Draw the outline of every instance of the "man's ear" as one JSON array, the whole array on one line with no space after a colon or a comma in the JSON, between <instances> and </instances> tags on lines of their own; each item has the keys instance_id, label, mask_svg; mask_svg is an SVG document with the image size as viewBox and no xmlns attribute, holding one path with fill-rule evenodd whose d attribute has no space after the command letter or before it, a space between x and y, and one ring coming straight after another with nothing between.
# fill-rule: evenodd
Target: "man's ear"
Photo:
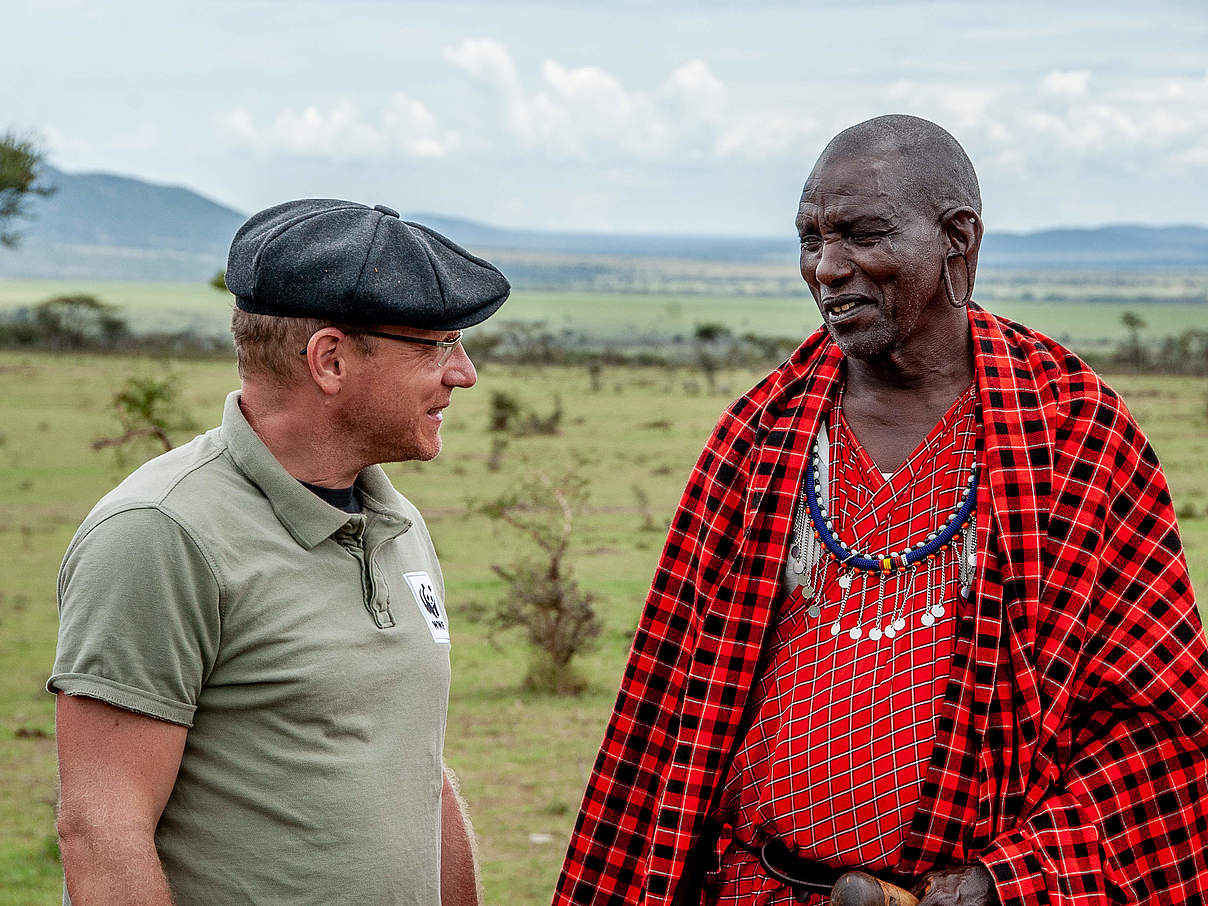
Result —
<instances>
[{"instance_id":1,"label":"man's ear","mask_svg":"<svg viewBox=\"0 0 1208 906\"><path fill-rule=\"evenodd\" d=\"M327 327L318 331L311 336L306 347L306 361L310 376L320 390L327 395L334 395L339 393L348 375L348 364L346 357L349 347L344 333L337 328Z\"/></svg>"},{"instance_id":2,"label":"man's ear","mask_svg":"<svg viewBox=\"0 0 1208 906\"><path fill-rule=\"evenodd\" d=\"M941 218L941 226L950 245L950 254L960 255L968 260L975 261L983 234L984 228L981 218L971 207L965 206L948 210Z\"/></svg>"}]
</instances>

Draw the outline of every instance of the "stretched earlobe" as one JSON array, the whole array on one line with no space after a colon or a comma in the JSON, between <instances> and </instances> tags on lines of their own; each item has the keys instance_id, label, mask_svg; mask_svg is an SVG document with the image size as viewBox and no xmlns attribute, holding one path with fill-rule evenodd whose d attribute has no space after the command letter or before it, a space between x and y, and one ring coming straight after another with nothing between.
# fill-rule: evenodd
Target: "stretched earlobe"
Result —
<instances>
[{"instance_id":1,"label":"stretched earlobe","mask_svg":"<svg viewBox=\"0 0 1208 906\"><path fill-rule=\"evenodd\" d=\"M942 270L944 283L949 303L954 308L960 309L966 307L971 300L973 288L972 284L971 273L968 262L964 255L957 253L950 253L943 263ZM955 294L949 271L948 262L953 258L959 258L964 263L966 274L966 290L962 299L958 300Z\"/></svg>"}]
</instances>

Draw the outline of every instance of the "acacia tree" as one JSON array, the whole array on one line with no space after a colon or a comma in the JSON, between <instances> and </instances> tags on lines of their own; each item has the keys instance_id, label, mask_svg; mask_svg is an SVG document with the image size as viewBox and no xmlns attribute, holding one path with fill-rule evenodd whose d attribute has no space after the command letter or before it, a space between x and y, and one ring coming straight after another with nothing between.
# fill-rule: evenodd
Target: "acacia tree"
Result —
<instances>
[{"instance_id":1,"label":"acacia tree","mask_svg":"<svg viewBox=\"0 0 1208 906\"><path fill-rule=\"evenodd\" d=\"M507 583L507 593L497 602L493 622L498 629L520 628L525 632L531 647L531 659L524 685L536 691L560 694L578 694L587 684L570 663L577 654L590 647L603 629L594 607L594 596L580 588L567 561L575 522L583 511L588 495L588 482L573 467L555 478L537 471L521 478L502 498L478 504L477 509L530 542L535 553L521 557L509 566L491 565L494 572Z\"/></svg>"},{"instance_id":2,"label":"acacia tree","mask_svg":"<svg viewBox=\"0 0 1208 906\"><path fill-rule=\"evenodd\" d=\"M22 138L10 130L0 136L0 246L16 247L21 235L12 228L13 222L28 215L27 205L31 196L48 196L54 189L40 181L44 155L42 151L32 139Z\"/></svg>"},{"instance_id":3,"label":"acacia tree","mask_svg":"<svg viewBox=\"0 0 1208 906\"><path fill-rule=\"evenodd\" d=\"M1140 371L1145 362L1145 351L1140 338L1140 331L1146 327L1146 323L1139 315L1132 311L1125 311L1121 318L1121 323L1129 332L1129 337L1122 357L1135 370Z\"/></svg>"},{"instance_id":4,"label":"acacia tree","mask_svg":"<svg viewBox=\"0 0 1208 906\"><path fill-rule=\"evenodd\" d=\"M130 458L146 458L155 452L167 452L174 447L170 434L195 430L196 423L179 398L179 385L177 375L170 374L163 378L130 376L112 399L112 407L124 432L118 436L97 438L91 443L94 450L115 448L119 464L125 465Z\"/></svg>"}]
</instances>

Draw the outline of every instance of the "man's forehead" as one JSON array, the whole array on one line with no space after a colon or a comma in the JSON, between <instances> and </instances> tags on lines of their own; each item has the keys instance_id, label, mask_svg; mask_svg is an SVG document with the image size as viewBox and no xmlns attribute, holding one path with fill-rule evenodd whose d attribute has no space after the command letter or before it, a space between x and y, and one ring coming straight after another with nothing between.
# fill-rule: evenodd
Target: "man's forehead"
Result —
<instances>
[{"instance_id":1,"label":"man's forehead","mask_svg":"<svg viewBox=\"0 0 1208 906\"><path fill-rule=\"evenodd\" d=\"M866 213L870 215L888 215L900 209L901 205L897 196L882 192L863 192L837 191L809 193L803 195L799 207L800 212L811 214Z\"/></svg>"},{"instance_id":2,"label":"man's forehead","mask_svg":"<svg viewBox=\"0 0 1208 906\"><path fill-rule=\"evenodd\" d=\"M854 216L891 217L914 205L915 198L901 154L891 149L883 151L853 152L824 156L817 164L805 184L799 208L800 216Z\"/></svg>"},{"instance_id":3,"label":"man's forehead","mask_svg":"<svg viewBox=\"0 0 1208 906\"><path fill-rule=\"evenodd\" d=\"M819 199L825 196L841 196L853 198L893 198L903 193L906 180L900 154L866 152L858 154L851 153L824 157L818 161L806 182L803 193L803 200Z\"/></svg>"}]
</instances>

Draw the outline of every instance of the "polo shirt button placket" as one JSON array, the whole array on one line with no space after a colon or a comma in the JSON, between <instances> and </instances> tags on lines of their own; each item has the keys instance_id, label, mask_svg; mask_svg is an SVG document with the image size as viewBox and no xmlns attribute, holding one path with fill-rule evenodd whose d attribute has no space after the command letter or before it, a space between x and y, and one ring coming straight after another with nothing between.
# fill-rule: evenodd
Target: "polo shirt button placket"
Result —
<instances>
[{"instance_id":1,"label":"polo shirt button placket","mask_svg":"<svg viewBox=\"0 0 1208 906\"><path fill-rule=\"evenodd\" d=\"M361 574L364 605L372 618L376 627L380 629L390 628L397 625L389 609L388 602L379 592L379 583L375 582L372 573L372 558L367 555L364 545L365 517L355 514L339 529L334 533L335 540L357 560Z\"/></svg>"},{"instance_id":2,"label":"polo shirt button placket","mask_svg":"<svg viewBox=\"0 0 1208 906\"><path fill-rule=\"evenodd\" d=\"M376 626L380 629L392 628L397 624L389 608L389 601L376 594L372 601L372 614Z\"/></svg>"},{"instance_id":3,"label":"polo shirt button placket","mask_svg":"<svg viewBox=\"0 0 1208 906\"><path fill-rule=\"evenodd\" d=\"M397 622L390 609L390 589L384 574L379 581L376 559L382 548L410 529L411 525L410 520L388 514L381 514L374 517L387 528L384 534L377 530L371 533L373 544L365 559L365 567L369 590L369 610L378 629L388 629L396 626Z\"/></svg>"}]
</instances>

